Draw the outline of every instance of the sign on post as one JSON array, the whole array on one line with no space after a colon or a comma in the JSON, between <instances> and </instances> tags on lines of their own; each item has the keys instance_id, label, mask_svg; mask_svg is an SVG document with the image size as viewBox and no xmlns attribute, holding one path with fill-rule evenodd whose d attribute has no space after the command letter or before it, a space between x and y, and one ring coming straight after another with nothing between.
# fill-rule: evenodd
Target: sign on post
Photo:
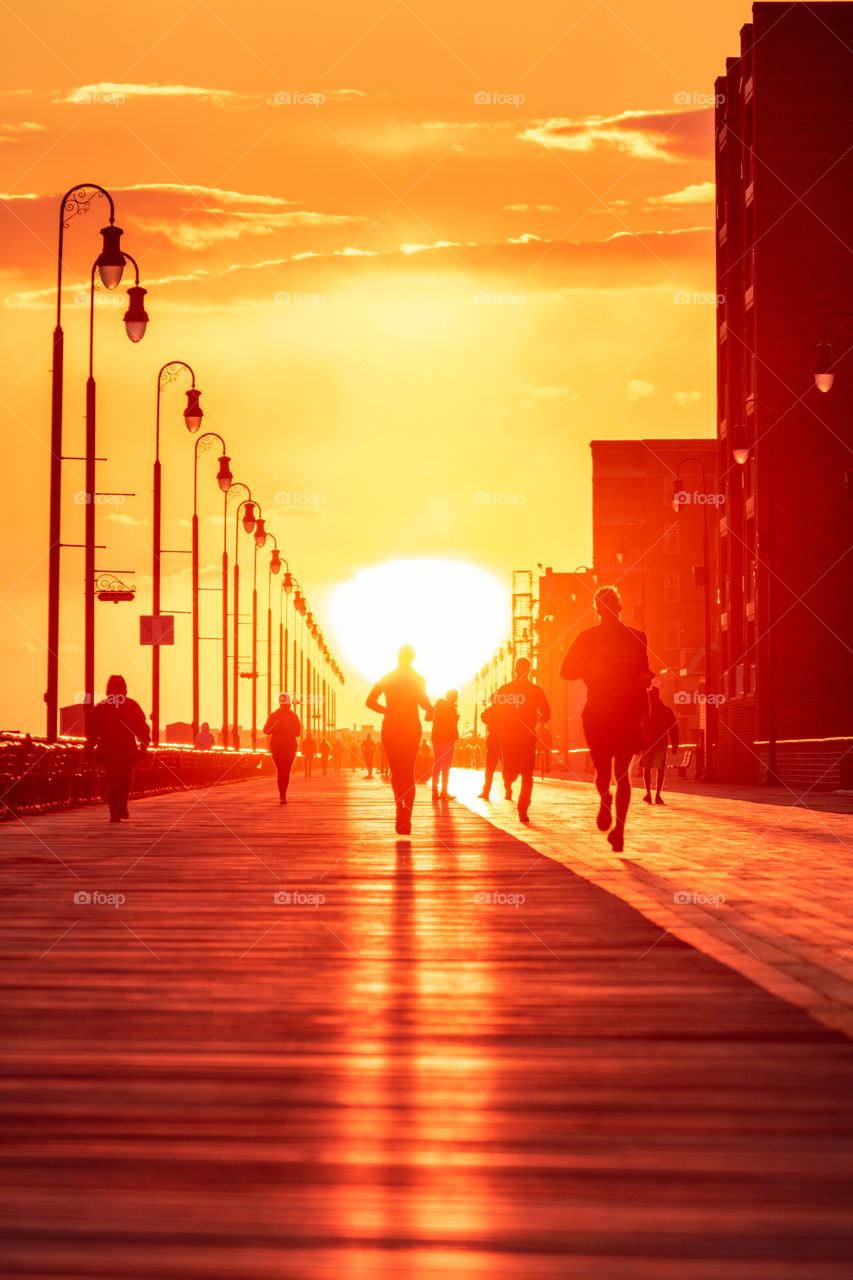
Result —
<instances>
[{"instance_id":1,"label":"sign on post","mask_svg":"<svg viewBox=\"0 0 853 1280\"><path fill-rule=\"evenodd\" d=\"M174 615L162 615L140 615L140 645L174 645Z\"/></svg>"}]
</instances>

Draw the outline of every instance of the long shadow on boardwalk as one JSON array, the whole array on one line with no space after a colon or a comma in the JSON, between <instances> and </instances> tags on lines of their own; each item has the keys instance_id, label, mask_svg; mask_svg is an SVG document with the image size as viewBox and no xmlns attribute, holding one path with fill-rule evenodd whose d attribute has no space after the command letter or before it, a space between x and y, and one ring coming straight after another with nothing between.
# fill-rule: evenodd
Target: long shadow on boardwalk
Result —
<instances>
[{"instance_id":1,"label":"long shadow on boardwalk","mask_svg":"<svg viewBox=\"0 0 853 1280\"><path fill-rule=\"evenodd\" d=\"M292 805L279 810L268 782L136 802L128 827L110 828L99 810L31 820L1 833L7 922L2 971L6 1007L3 1188L5 1272L11 1276L263 1280L274 1277L533 1277L806 1280L850 1276L853 1045L650 923L632 908L457 805L435 810L419 796L412 842L394 837L387 786L350 776L296 781Z\"/></svg>"}]
</instances>

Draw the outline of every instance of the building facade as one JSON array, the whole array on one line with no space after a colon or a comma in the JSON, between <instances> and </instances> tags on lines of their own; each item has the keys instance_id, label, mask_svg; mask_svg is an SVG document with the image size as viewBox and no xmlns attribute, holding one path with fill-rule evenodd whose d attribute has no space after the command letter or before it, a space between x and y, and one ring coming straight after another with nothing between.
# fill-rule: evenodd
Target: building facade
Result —
<instances>
[{"instance_id":1,"label":"building facade","mask_svg":"<svg viewBox=\"0 0 853 1280\"><path fill-rule=\"evenodd\" d=\"M742 28L740 52L716 83L715 131L718 325L717 342L719 473L725 500L720 530L720 657L719 768L723 778L740 782L780 779L787 784L838 785L846 737L853 732L853 508L843 482L853 463L853 322L836 313L853 313L853 251L850 215L853 175L853 3L784 4L755 3L752 23ZM835 374L832 389L823 395L814 382L816 347L822 336L833 346L827 358Z\"/></svg>"}]
</instances>

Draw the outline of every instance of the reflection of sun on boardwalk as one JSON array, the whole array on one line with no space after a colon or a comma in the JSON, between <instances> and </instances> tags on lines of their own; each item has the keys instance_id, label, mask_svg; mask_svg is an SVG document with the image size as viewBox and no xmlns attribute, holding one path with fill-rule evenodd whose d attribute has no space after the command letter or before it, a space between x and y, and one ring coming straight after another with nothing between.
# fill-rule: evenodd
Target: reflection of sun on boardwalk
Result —
<instances>
[{"instance_id":1,"label":"reflection of sun on boardwalk","mask_svg":"<svg viewBox=\"0 0 853 1280\"><path fill-rule=\"evenodd\" d=\"M134 802L129 827L110 828L100 808L11 825L3 831L3 872L9 916L2 969L8 1025L4 1127L13 1137L4 1168L6 1270L13 1275L148 1277L408 1276L736 1278L841 1277L851 1274L851 1044L659 928L623 902L456 804L437 811L419 793L413 841L395 842L387 786L341 775L294 782L292 806L277 807L273 780Z\"/></svg>"}]
</instances>

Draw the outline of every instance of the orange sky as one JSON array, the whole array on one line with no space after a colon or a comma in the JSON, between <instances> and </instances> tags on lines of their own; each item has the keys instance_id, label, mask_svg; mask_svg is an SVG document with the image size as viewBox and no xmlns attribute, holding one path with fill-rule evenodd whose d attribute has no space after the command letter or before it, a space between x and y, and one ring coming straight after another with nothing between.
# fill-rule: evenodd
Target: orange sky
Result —
<instances>
[{"instance_id":1,"label":"orange sky","mask_svg":"<svg viewBox=\"0 0 853 1280\"><path fill-rule=\"evenodd\" d=\"M150 611L151 472L156 371L165 360L184 359L195 367L208 426L226 435L235 476L250 484L323 625L328 591L359 569L400 555L456 555L509 579L512 567L572 568L591 557L589 439L714 434L712 140L710 94L751 8L740 0L679 5L645 0L561 0L508 11L481 4L350 2L275 14L271 6L151 1L103 24L101 5L3 6L0 17L6 72L0 105L3 310L0 393L9 484L3 505L3 725L43 731L50 343L58 198L73 182L96 181L113 191L126 249L140 261L151 322L144 343L132 348L120 322L126 295L103 302L96 317L96 374L99 390L99 488L136 492L122 508L99 515L99 568L136 569L138 605L98 605L98 688L110 670L124 670L146 703L151 660L138 647L138 613ZM87 310L79 301L107 214L104 205L72 223L67 235L65 452L81 453ZM182 425L183 394L172 387L164 401L164 547L187 545L192 446ZM61 703L82 687L82 552L63 555ZM187 718L188 619L181 618L177 650L164 659L163 719ZM82 542L81 474L68 466L64 483L63 538ZM220 506L210 473L205 480L203 564L217 565ZM189 608L185 558L172 557L163 610ZM206 714L217 724L215 645L206 645ZM364 680L353 678L339 719L362 721ZM275 506L280 492L322 495L313 507ZM481 492L524 495L515 505L474 502Z\"/></svg>"}]
</instances>

